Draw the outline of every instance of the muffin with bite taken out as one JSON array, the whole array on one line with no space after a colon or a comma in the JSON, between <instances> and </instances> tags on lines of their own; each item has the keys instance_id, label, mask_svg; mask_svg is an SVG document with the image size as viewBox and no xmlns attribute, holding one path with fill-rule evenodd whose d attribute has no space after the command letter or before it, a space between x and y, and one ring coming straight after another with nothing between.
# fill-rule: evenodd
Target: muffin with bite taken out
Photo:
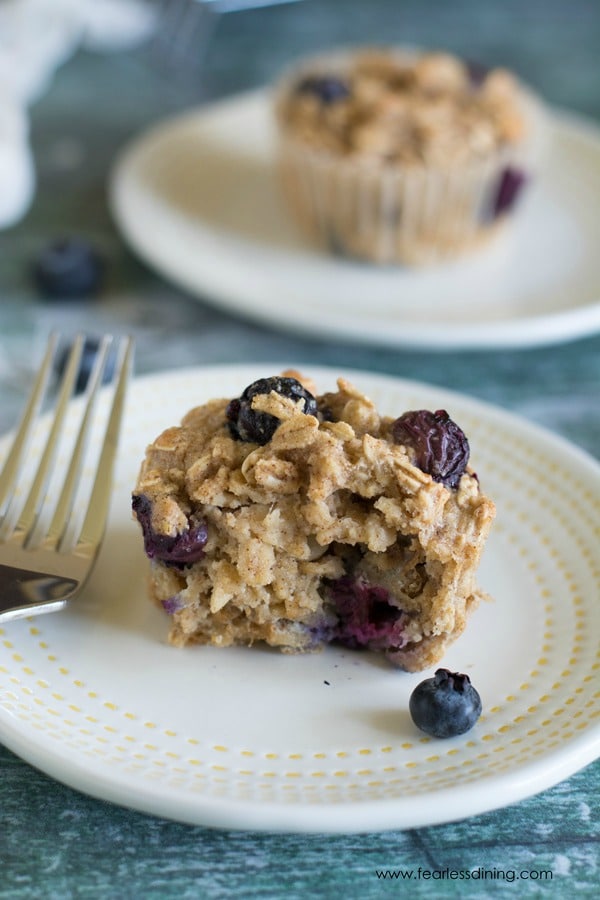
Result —
<instances>
[{"instance_id":1,"label":"muffin with bite taken out","mask_svg":"<svg viewBox=\"0 0 600 900\"><path fill-rule=\"evenodd\" d=\"M496 509L470 467L468 438L445 410L411 410L394 417L382 415L361 391L345 379L338 379L337 390L319 394L314 384L295 371L253 381L238 397L214 399L188 412L179 425L166 430L148 447L133 494L133 512L140 525L150 569L150 594L169 616L169 640L173 645L206 644L220 647L261 642L289 653L313 651L332 643L383 653L393 665L414 672L435 664L463 630L481 595L475 574Z\"/></svg>"}]
</instances>

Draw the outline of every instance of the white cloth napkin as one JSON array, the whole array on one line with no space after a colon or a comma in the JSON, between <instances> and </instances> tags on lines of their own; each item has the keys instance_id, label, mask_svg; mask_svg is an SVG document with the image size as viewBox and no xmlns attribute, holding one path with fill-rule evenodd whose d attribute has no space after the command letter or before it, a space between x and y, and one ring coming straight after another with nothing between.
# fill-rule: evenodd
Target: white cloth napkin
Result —
<instances>
[{"instance_id":1,"label":"white cloth napkin","mask_svg":"<svg viewBox=\"0 0 600 900\"><path fill-rule=\"evenodd\" d=\"M15 225L29 209L35 193L35 171L29 141L29 107L49 88L55 71L82 45L93 50L107 52L129 49L147 40L153 33L156 21L154 9L148 0L1 0L0 5L0 229Z\"/></svg>"}]
</instances>

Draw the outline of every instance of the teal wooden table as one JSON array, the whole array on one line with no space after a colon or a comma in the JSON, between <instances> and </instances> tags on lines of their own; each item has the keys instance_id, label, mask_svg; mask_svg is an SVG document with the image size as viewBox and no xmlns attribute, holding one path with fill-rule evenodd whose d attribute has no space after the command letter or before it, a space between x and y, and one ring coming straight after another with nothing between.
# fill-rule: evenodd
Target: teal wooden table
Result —
<instances>
[{"instance_id":1,"label":"teal wooden table","mask_svg":"<svg viewBox=\"0 0 600 900\"><path fill-rule=\"evenodd\" d=\"M600 40L600 9L584 0L492 3L470 0L421 2L308 0L304 3L226 16L219 24L202 71L184 79L166 75L141 52L111 55L80 53L61 68L49 90L30 111L39 185L33 206L21 223L0 234L0 432L12 427L22 403L31 366L30 351L50 328L131 331L137 339L137 371L226 362L284 360L385 373L441 385L493 403L540 424L600 459L600 334L536 349L445 352L353 344L328 336L300 337L236 318L173 287L132 256L119 235L107 209L106 182L115 155L128 139L158 120L200 102L266 84L291 56L334 44L371 40L436 45L515 68L551 102L600 122L597 57ZM217 831L163 820L93 799L47 777L0 745L0 897L8 900L82 898L229 898L378 897L402 895L407 885L384 871L412 870L411 895L432 897L551 896L596 896L600 885L600 761L537 795L504 808L453 823L404 831L335 836ZM100 245L108 260L108 281L101 296L91 303L62 306L39 301L29 275L32 257L51 238L76 231ZM479 869L506 875L458 882L447 873Z\"/></svg>"}]
</instances>

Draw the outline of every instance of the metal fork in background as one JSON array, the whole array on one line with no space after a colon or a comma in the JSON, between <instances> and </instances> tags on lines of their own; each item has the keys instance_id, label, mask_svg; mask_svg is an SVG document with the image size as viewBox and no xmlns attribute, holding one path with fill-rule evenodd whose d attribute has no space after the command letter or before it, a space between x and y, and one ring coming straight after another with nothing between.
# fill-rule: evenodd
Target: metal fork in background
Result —
<instances>
[{"instance_id":1,"label":"metal fork in background","mask_svg":"<svg viewBox=\"0 0 600 900\"><path fill-rule=\"evenodd\" d=\"M51 335L42 364L32 389L25 411L0 475L0 621L61 609L78 592L91 572L103 537L109 508L113 467L133 351L132 341L128 337L116 342L109 336L102 338L82 401L71 404L83 352L84 336L77 337L68 356L52 416L39 417L55 366L60 342L57 335ZM79 412L64 474L55 470L60 451L70 440L69 431L73 432L73 412ZM48 431L43 449L35 450L34 437L45 421ZM100 386L104 381L109 397L108 409L101 419ZM99 448L91 468L89 463L90 449ZM115 365L109 355L114 344ZM55 481L57 497L53 499Z\"/></svg>"},{"instance_id":2,"label":"metal fork in background","mask_svg":"<svg viewBox=\"0 0 600 900\"><path fill-rule=\"evenodd\" d=\"M166 62L171 68L180 71L195 70L201 67L208 46L220 17L225 14L293 2L300 0L157 0L156 21L156 36L152 43L154 52L154 57Z\"/></svg>"}]
</instances>

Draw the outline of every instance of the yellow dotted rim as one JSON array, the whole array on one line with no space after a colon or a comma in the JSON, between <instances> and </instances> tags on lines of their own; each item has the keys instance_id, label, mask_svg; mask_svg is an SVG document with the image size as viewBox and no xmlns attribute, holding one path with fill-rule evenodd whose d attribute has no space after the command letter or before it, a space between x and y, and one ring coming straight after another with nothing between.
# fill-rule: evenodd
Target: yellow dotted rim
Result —
<instances>
[{"instance_id":1,"label":"yellow dotted rim","mask_svg":"<svg viewBox=\"0 0 600 900\"><path fill-rule=\"evenodd\" d=\"M511 482L512 495L500 501L495 538L510 547L529 571L544 618L539 646L531 652L533 664L525 680L512 684L501 702L486 710L474 730L462 738L447 743L424 737L372 746L306 749L260 749L207 739L146 718L139 710L125 708L117 697L104 695L101 687L81 681L69 663L55 655L42 618L0 627L0 708L67 754L89 758L94 766L117 767L132 778L167 784L173 789L251 801L259 797L279 802L332 803L412 797L492 778L565 748L598 726L600 692L597 688L600 661L593 599L585 589L591 585L596 598L600 595L600 569L595 548L600 537L600 496L561 461L495 422L483 422L467 413L460 420L477 445L477 457L490 494L502 498L501 484ZM504 441L510 449L510 461L497 448ZM561 546L556 541L556 529L545 528L546 521L560 528ZM408 398L404 408L411 408L422 398ZM557 628L567 619L569 634Z\"/></svg>"}]
</instances>

